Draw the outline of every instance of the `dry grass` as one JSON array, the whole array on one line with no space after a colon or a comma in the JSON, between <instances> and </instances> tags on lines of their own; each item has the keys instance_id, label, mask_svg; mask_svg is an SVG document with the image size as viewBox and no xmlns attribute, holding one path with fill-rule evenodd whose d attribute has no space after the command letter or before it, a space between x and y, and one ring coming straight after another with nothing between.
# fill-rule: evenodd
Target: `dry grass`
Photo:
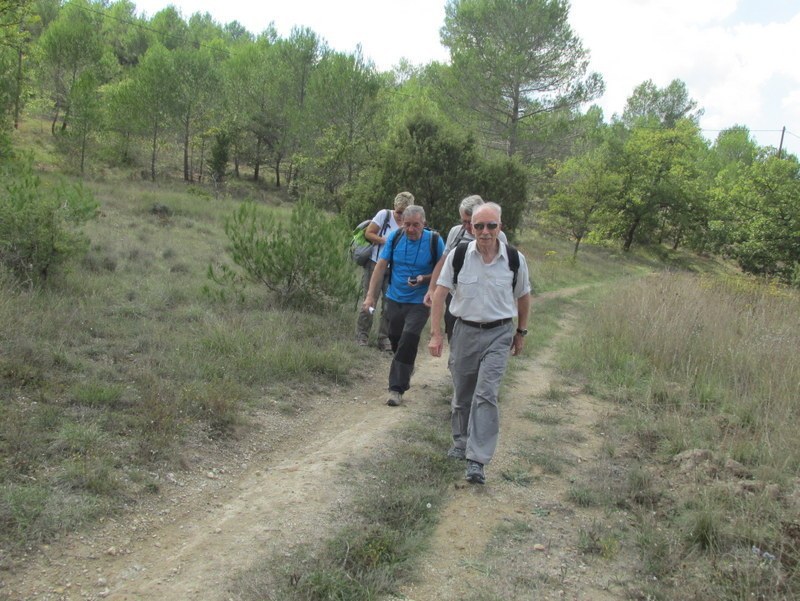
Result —
<instances>
[{"instance_id":1,"label":"dry grass","mask_svg":"<svg viewBox=\"0 0 800 601\"><path fill-rule=\"evenodd\" d=\"M800 340L800 299L795 291L743 278L709 277L664 273L619 286L598 303L583 323L583 334L567 345L561 361L566 369L618 404L622 415L613 425L616 440L628 440L628 455L636 456L644 465L613 459L622 474L617 493L610 495L607 502L627 502L639 517L637 541L644 566L655 576L647 591L654 598L670 598L678 592L692 599L798 598L800 586L796 572L800 510L797 474L800 463L800 441L796 434L800 405L800 362L796 361ZM586 484L577 484L576 493L594 490ZM692 564L691 571L679 566Z\"/></svg>"}]
</instances>

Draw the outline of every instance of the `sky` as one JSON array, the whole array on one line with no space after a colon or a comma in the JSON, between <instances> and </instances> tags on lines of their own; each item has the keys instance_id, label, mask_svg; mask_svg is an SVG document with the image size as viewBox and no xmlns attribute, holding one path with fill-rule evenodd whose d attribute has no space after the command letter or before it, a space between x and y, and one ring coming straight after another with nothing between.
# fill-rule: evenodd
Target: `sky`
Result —
<instances>
[{"instance_id":1,"label":"sky","mask_svg":"<svg viewBox=\"0 0 800 601\"><path fill-rule=\"evenodd\" d=\"M782 149L800 156L800 0L571 0L569 22L590 56L590 70L601 74L606 84L605 96L592 102L602 107L607 123L614 114L620 114L636 86L649 79L661 89L677 78L685 83L691 98L705 111L699 122L704 136L713 142L719 131L736 125L747 126L758 145L779 147L784 126ZM225 0L134 0L138 14L150 17L171 3L187 20L194 12L208 13L221 25L235 20L256 35L273 23L280 37L288 37L294 26L308 27L336 51L353 52L359 44L365 56L381 71L388 71L405 59L415 66L435 61L447 62L450 54L439 42L439 32L444 22L444 0Z\"/></svg>"}]
</instances>

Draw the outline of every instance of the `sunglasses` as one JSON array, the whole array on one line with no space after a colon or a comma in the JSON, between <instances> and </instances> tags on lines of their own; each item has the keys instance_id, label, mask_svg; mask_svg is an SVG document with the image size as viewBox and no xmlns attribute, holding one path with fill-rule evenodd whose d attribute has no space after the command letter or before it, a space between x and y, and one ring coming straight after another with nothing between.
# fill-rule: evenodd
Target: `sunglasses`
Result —
<instances>
[{"instance_id":1,"label":"sunglasses","mask_svg":"<svg viewBox=\"0 0 800 601\"><path fill-rule=\"evenodd\" d=\"M483 231L485 228L492 231L498 228L499 224L496 222L490 222L486 223L474 223L473 228L478 231Z\"/></svg>"}]
</instances>

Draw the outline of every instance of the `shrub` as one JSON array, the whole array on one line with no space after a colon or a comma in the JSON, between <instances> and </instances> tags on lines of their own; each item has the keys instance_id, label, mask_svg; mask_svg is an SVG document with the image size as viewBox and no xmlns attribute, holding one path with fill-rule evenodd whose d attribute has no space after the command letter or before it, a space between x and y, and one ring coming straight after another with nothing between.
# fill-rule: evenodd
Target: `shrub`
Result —
<instances>
[{"instance_id":1,"label":"shrub","mask_svg":"<svg viewBox=\"0 0 800 601\"><path fill-rule=\"evenodd\" d=\"M77 185L69 186L62 184L52 187L45 186L33 172L31 157L11 159L0 164L0 178L3 182L0 191L0 263L21 282L31 284L44 280L54 267L73 255L85 251L88 245L85 237L74 229L94 216L97 206L90 194Z\"/></svg>"},{"instance_id":2,"label":"shrub","mask_svg":"<svg viewBox=\"0 0 800 601\"><path fill-rule=\"evenodd\" d=\"M280 223L272 213L261 211L252 203L245 203L226 221L225 231L231 243L230 251L233 262L244 271L238 274L223 265L221 277L210 268L210 276L219 283L234 286L244 280L263 284L276 295L278 302L283 305L316 309L354 300L359 293L359 285L348 252L351 232L341 219L332 219L307 202L300 202L294 208L288 223Z\"/></svg>"}]
</instances>

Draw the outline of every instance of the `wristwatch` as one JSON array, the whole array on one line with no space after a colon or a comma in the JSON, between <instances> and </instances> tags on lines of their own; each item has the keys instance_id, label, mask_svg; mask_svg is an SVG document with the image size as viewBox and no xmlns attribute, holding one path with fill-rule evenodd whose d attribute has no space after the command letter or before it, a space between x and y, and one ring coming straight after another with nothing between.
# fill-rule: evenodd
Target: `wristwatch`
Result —
<instances>
[{"instance_id":1,"label":"wristwatch","mask_svg":"<svg viewBox=\"0 0 800 601\"><path fill-rule=\"evenodd\" d=\"M516 333L524 337L525 336L528 334L528 330L527 329L523 329L517 328L516 331Z\"/></svg>"}]
</instances>

